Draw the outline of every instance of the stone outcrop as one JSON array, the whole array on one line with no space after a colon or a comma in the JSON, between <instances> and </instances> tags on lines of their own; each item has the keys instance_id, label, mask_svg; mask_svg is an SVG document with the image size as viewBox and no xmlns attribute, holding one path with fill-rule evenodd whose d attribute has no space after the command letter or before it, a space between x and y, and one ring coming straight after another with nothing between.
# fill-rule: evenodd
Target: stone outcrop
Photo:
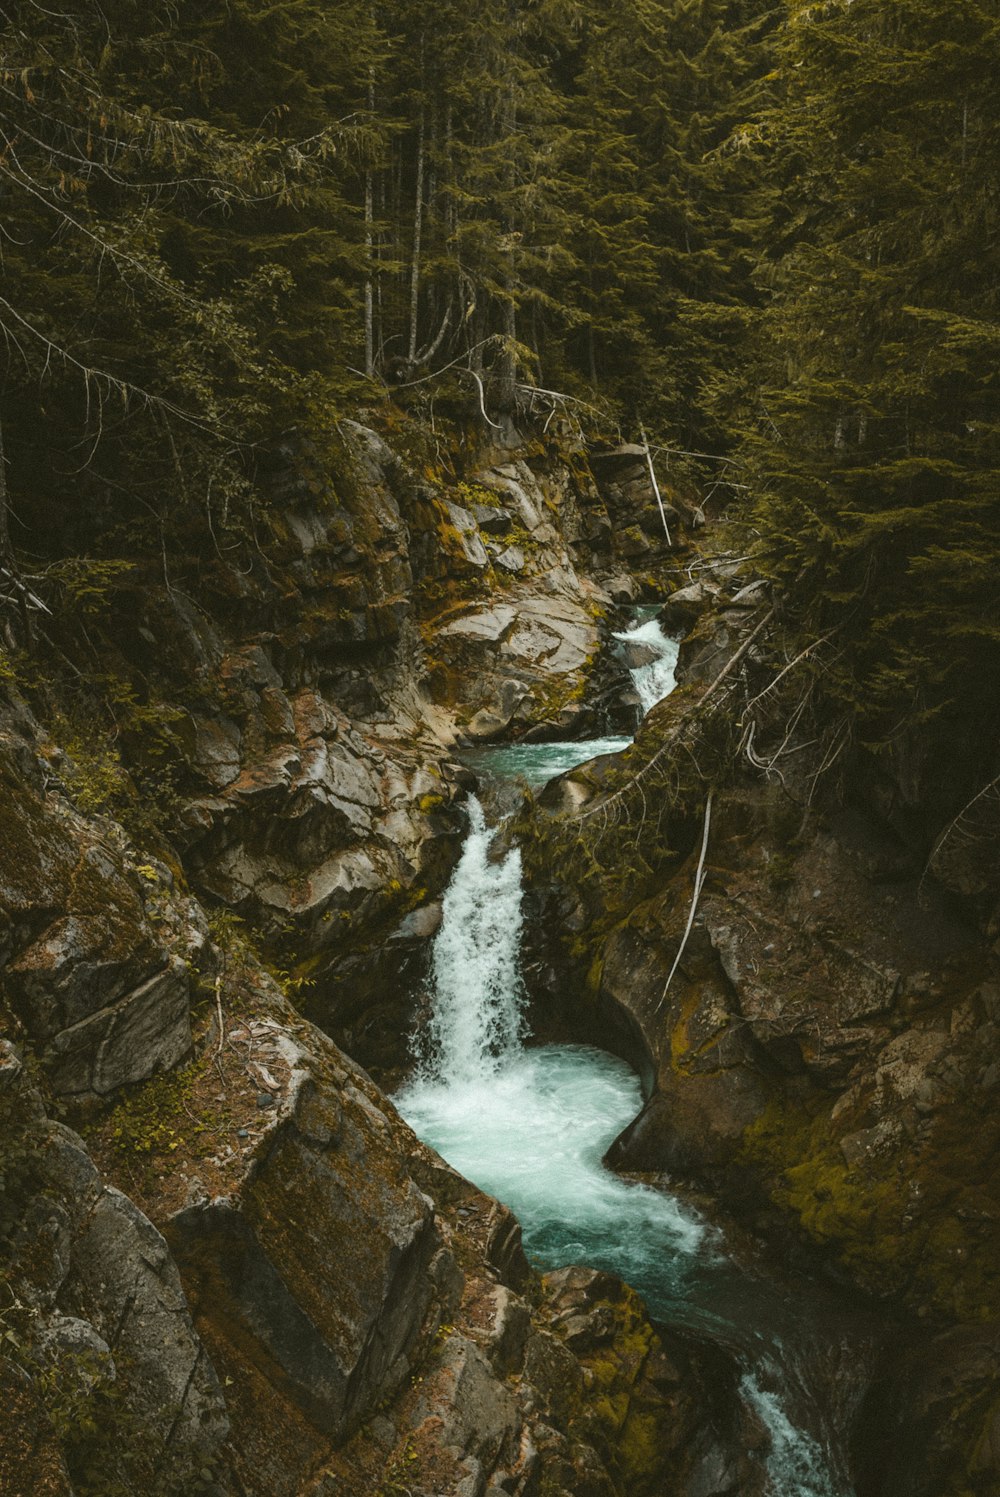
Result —
<instances>
[{"instance_id":1,"label":"stone outcrop","mask_svg":"<svg viewBox=\"0 0 1000 1497\"><path fill-rule=\"evenodd\" d=\"M63 1455L67 1450L77 1478L93 1479L101 1468L107 1480L124 1479L134 1489L169 1480L175 1490L218 1462L229 1428L221 1384L193 1325L177 1269L161 1234L126 1195L102 1178L79 1136L48 1117L9 1043L0 1055L0 1109L3 1124L4 1208L3 1235L5 1352L11 1360L3 1373L13 1396L4 1406L4 1450L14 1438L28 1445L26 1470L37 1469L40 1492L65 1490ZM17 1413L22 1406L30 1411L26 1426Z\"/></svg>"},{"instance_id":2,"label":"stone outcrop","mask_svg":"<svg viewBox=\"0 0 1000 1497\"><path fill-rule=\"evenodd\" d=\"M131 854L112 824L96 824L79 815L55 791L46 791L43 770L21 738L0 745L0 787L5 855L0 880L0 938L6 986L12 1008L46 1064L55 1091L70 1096L105 1095L182 1061L191 1048L190 995L185 961L205 938L179 908L172 924L158 920L154 893L161 873Z\"/></svg>"},{"instance_id":3,"label":"stone outcrop","mask_svg":"<svg viewBox=\"0 0 1000 1497\"><path fill-rule=\"evenodd\" d=\"M344 424L344 463L335 481L314 456L290 449L272 475L267 541L241 570L216 553L197 558L184 585L155 571L127 583L91 640L128 706L105 760L53 713L44 732L12 686L0 726L0 958L5 1045L0 1062L0 1377L5 1391L0 1484L44 1497L107 1479L123 1492L258 1497L421 1491L439 1497L496 1497L501 1490L652 1494L669 1469L689 1496L709 1491L687 1451L718 1446L699 1368L683 1348L664 1348L632 1294L609 1279L539 1283L523 1258L516 1221L416 1142L368 1076L291 1005L289 995L384 1059L401 1041L400 1015L372 1007L422 950L462 832L452 804L470 780L450 756L456 740L581 728L580 701L602 672L600 614L638 590L619 540L652 499L639 481L609 497L592 479L582 449L479 452L462 479L400 457L372 429ZM652 534L641 553L650 572L667 554ZM739 1457L728 1447L708 1464L735 1472ZM52 1115L66 1105L78 1133Z\"/></svg>"},{"instance_id":4,"label":"stone outcrop","mask_svg":"<svg viewBox=\"0 0 1000 1497\"><path fill-rule=\"evenodd\" d=\"M649 1073L649 1096L641 1114L612 1147L608 1158L620 1169L663 1171L712 1189L784 1252L830 1268L902 1313L912 1338L877 1379L869 1416L873 1429L882 1410L895 1442L883 1458L865 1449L871 1491L936 1497L945 1492L990 1492L1000 1478L995 1439L994 1335L1000 1320L1000 1188L993 1123L1000 1100L1000 978L982 866L970 858L983 839L964 834L949 866L929 864L910 787L894 790L881 770L858 758L846 793L820 795L794 767L780 780L723 767L714 796L704 884L694 899L707 787L684 766L716 764L712 723L689 731L676 770L635 796L636 839L658 871L655 879L615 865L609 848L627 840L628 812L598 817L601 798L641 771L763 615L761 592L727 586L700 616L682 650L682 688L651 717L622 770L599 762L568 775L540 798L550 813L595 812L603 874L538 890L541 926L561 930L590 959L589 1002L562 1016L563 1028L586 1036L602 1028ZM550 945L535 954L547 1002L561 960ZM661 794L668 801L657 841L649 808ZM736 706L766 683L751 673Z\"/></svg>"},{"instance_id":5,"label":"stone outcrop","mask_svg":"<svg viewBox=\"0 0 1000 1497\"><path fill-rule=\"evenodd\" d=\"M665 1348L633 1292L607 1276L577 1269L548 1277L541 1291L523 1256L514 1219L419 1144L365 1074L293 1011L250 956L227 970L212 1021L181 1078L156 1077L89 1125L87 1141L50 1119L10 1046L0 1067L5 1120L0 1232L15 1359L0 1368L11 1389L9 1440L42 1492L66 1492L101 1464L126 1491L242 1493L260 1497L381 1492L390 1474L426 1497L474 1497L536 1485L554 1493L653 1494L669 1475L679 1493L728 1492L732 1482L705 1486L704 1470L738 1470L738 1448L719 1444L701 1373L683 1347ZM72 1439L70 1428L83 1415L90 1438Z\"/></svg>"}]
</instances>

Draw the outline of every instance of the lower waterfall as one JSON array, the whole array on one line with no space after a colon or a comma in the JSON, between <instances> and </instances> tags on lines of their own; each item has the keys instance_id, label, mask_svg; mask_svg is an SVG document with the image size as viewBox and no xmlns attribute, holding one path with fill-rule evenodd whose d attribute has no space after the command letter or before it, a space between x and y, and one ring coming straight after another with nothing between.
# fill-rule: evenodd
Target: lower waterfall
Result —
<instances>
[{"instance_id":1,"label":"lower waterfall","mask_svg":"<svg viewBox=\"0 0 1000 1497\"><path fill-rule=\"evenodd\" d=\"M432 1016L415 1043L418 1057L412 1078L394 1101L404 1119L461 1173L514 1210L521 1222L527 1255L543 1270L578 1263L614 1272L641 1292L655 1320L722 1344L741 1367L740 1395L768 1431L769 1448L764 1458L768 1497L852 1497L845 1449L851 1416L861 1396L872 1345L848 1335L821 1307L807 1311L783 1282L739 1268L727 1258L722 1234L668 1192L619 1178L601 1164L609 1144L637 1113L642 1102L638 1079L625 1061L585 1045L526 1046L524 995L518 960L522 922L520 853L490 854L492 834L478 801L471 799L469 834L444 900L443 919L432 950Z\"/></svg>"}]
</instances>

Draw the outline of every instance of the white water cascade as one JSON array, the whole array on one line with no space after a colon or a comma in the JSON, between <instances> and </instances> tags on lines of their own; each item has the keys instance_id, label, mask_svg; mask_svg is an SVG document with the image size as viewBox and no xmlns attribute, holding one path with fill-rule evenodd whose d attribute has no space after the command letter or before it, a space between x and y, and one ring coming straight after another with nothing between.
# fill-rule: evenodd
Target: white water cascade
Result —
<instances>
[{"instance_id":1,"label":"white water cascade","mask_svg":"<svg viewBox=\"0 0 1000 1497\"><path fill-rule=\"evenodd\" d=\"M448 1086L477 1086L520 1051L524 1031L523 994L519 966L521 927L521 855L516 848L497 860L489 857L494 831L486 826L483 809L475 798L469 798L470 827L460 859L444 896L442 923L432 949L433 1008L427 1028L419 1037L418 1076L431 1085L447 1080Z\"/></svg>"},{"instance_id":2,"label":"white water cascade","mask_svg":"<svg viewBox=\"0 0 1000 1497\"><path fill-rule=\"evenodd\" d=\"M676 683L676 669L680 645L679 641L665 635L657 619L653 618L638 623L636 627L614 633L614 638L627 644L644 646L653 658L630 670L635 690L639 697L643 717L657 703L672 692Z\"/></svg>"},{"instance_id":3,"label":"white water cascade","mask_svg":"<svg viewBox=\"0 0 1000 1497\"><path fill-rule=\"evenodd\" d=\"M623 1180L602 1166L603 1153L641 1107L640 1083L626 1062L585 1045L547 1045L527 1050L519 951L522 924L520 855L516 850L490 858L491 832L478 801L469 801L470 831L447 892L432 957L432 1016L421 1039L415 1075L395 1100L402 1117L459 1171L512 1208L521 1221L526 1251L544 1269L580 1262L616 1273L640 1291L656 1318L720 1341L742 1364L741 1395L768 1431L770 1447L765 1460L768 1497L850 1497L837 1439L814 1414L828 1391L804 1382L794 1367L793 1345L810 1378L829 1361L833 1378L843 1385L843 1368L832 1366L840 1330L831 1333L820 1312L807 1315L782 1284L741 1272L723 1255L720 1235L667 1192Z\"/></svg>"}]
</instances>

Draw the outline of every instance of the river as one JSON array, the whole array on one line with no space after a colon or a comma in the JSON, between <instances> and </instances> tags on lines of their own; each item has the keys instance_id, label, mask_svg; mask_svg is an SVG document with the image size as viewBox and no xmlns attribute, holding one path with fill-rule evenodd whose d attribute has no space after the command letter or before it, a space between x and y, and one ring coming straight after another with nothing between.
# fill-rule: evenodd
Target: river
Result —
<instances>
[{"instance_id":1,"label":"river","mask_svg":"<svg viewBox=\"0 0 1000 1497\"><path fill-rule=\"evenodd\" d=\"M444 900L443 921L432 950L432 1007L430 1021L416 1038L415 1074L394 1101L407 1121L460 1172L513 1209L521 1221L527 1254L543 1270L578 1262L614 1272L638 1289L656 1320L726 1347L740 1369L739 1393L767 1430L765 1487L770 1497L852 1497L848 1453L852 1421L864 1392L877 1341L863 1316L851 1316L823 1290L733 1262L720 1229L671 1192L617 1177L601 1163L609 1144L637 1114L642 1100L638 1077L622 1059L585 1045L530 1046L519 964L523 923L520 854L516 847L497 857L491 846L494 834L478 801L470 797L468 837ZM514 774L536 785L620 740L597 740L588 744L520 746L482 751L481 769L500 778ZM673 685L673 663L659 677L658 689ZM640 623L646 644L659 626Z\"/></svg>"}]
</instances>

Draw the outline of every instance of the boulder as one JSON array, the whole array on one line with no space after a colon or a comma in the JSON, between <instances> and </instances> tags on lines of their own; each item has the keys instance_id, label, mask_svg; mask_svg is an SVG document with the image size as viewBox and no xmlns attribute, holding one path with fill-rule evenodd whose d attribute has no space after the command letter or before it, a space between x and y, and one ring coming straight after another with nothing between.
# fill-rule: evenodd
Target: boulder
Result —
<instances>
[{"instance_id":1,"label":"boulder","mask_svg":"<svg viewBox=\"0 0 1000 1497\"><path fill-rule=\"evenodd\" d=\"M427 1338L453 1310L458 1275L433 1218L432 1204L409 1177L398 1124L368 1078L314 1032L309 1050L286 1033L281 1044L292 1069L278 1101L277 1116L257 1145L252 1165L226 1195L182 1209L171 1217L165 1230L195 1307L196 1319L214 1344L228 1346L227 1359L247 1358L328 1438L338 1443L404 1384Z\"/></svg>"},{"instance_id":2,"label":"boulder","mask_svg":"<svg viewBox=\"0 0 1000 1497\"><path fill-rule=\"evenodd\" d=\"M34 1471L37 1493L70 1491L43 1416L31 1411L40 1393L93 1418L92 1439L74 1454L78 1474L88 1482L96 1476L126 1482L125 1490L142 1490L158 1470L169 1469L180 1484L216 1462L229 1430L221 1386L193 1325L174 1262L160 1233L130 1199L100 1176L81 1139L67 1127L46 1119L37 1095L22 1076L4 1094L0 1110L7 1167L2 1198L6 1276L13 1307L26 1317L21 1331L12 1333L23 1366L33 1375L30 1385L7 1375L10 1406L26 1411L21 1441L24 1480ZM16 1221L4 1220L16 1203ZM0 1441L4 1453L17 1447ZM100 1425L110 1417L114 1429Z\"/></svg>"},{"instance_id":3,"label":"boulder","mask_svg":"<svg viewBox=\"0 0 1000 1497\"><path fill-rule=\"evenodd\" d=\"M19 1018L44 1055L55 1090L69 1094L104 1094L177 1063L191 1049L187 949L172 956L163 941L169 935L178 945L187 939L181 926L154 925L145 907L160 879L150 864L140 873L113 839L53 797L43 798L16 779L11 760L0 753L0 776L4 783L2 834L11 853L0 876L0 952L4 953L6 987Z\"/></svg>"}]
</instances>

